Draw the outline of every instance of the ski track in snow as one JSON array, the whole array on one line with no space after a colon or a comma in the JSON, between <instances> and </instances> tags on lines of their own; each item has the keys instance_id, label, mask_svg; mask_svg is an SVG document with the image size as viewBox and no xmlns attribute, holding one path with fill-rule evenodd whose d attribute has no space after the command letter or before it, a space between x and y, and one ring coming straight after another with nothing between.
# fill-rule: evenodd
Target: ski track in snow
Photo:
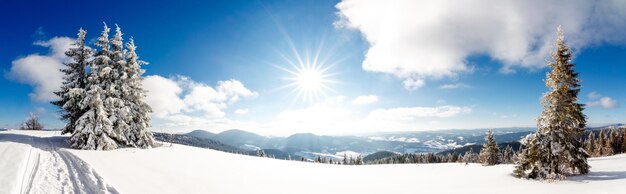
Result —
<instances>
[{"instance_id":1,"label":"ski track in snow","mask_svg":"<svg viewBox=\"0 0 626 194\"><path fill-rule=\"evenodd\" d=\"M66 194L95 194L118 193L114 188L106 184L99 174L89 165L71 153L63 149L67 145L64 138L60 138L58 130L53 132L41 132L38 137L30 136L26 137L15 133L13 138L10 137L6 138L19 143L30 144L29 148L22 164L21 173L17 177L21 177L14 189L12 193L27 194L53 194L57 193Z\"/></svg>"}]
</instances>

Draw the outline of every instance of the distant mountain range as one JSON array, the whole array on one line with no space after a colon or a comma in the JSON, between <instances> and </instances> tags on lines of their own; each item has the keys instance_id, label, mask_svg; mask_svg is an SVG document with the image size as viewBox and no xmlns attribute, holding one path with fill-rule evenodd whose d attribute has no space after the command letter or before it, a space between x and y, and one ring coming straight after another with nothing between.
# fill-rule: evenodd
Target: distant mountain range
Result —
<instances>
[{"instance_id":1,"label":"distant mountain range","mask_svg":"<svg viewBox=\"0 0 626 194\"><path fill-rule=\"evenodd\" d=\"M304 133L296 134L286 137L268 137L237 129L233 129L219 133L213 133L202 130L196 130L182 135L219 142L237 149L249 152L261 149L266 150L271 150L281 156L289 155L293 156L304 156L308 158L319 156L333 158L344 157L339 152L350 151L365 155L382 151L388 151L392 153L408 153L439 152L447 150L475 144L482 144L484 140L484 135L488 129L460 130L449 130L410 132L377 133L364 135L346 136L337 136L317 135L309 133ZM494 130L494 137L500 142L506 142L517 141L522 137L536 130L533 128L503 128Z\"/></svg>"},{"instance_id":2,"label":"distant mountain range","mask_svg":"<svg viewBox=\"0 0 626 194\"><path fill-rule=\"evenodd\" d=\"M247 151L222 143L222 142L206 138L200 138L192 136L181 134L154 133L153 134L154 138L159 141L169 143L175 143L179 144L192 146L196 147L207 148L226 152L239 153L243 153L247 152Z\"/></svg>"},{"instance_id":3,"label":"distant mountain range","mask_svg":"<svg viewBox=\"0 0 626 194\"><path fill-rule=\"evenodd\" d=\"M391 156L399 154L432 152L442 154L451 153L455 154L464 153L471 149L475 152L479 151L484 141L484 137L488 129L480 129L462 130L458 129L414 132L392 132L347 136L337 136L317 135L309 133L300 133L285 137L269 137L238 129L232 129L217 134L202 130L196 130L188 133L171 136L164 134L155 133L155 137L161 141L174 137L174 142L200 147L205 147L225 151L256 155L257 150L262 150L268 155L281 159L287 159L290 155L292 159L298 159L302 156L311 159L319 156L324 158L335 159L342 159L345 152L352 157L359 155L365 156L364 160L372 160ZM502 148L509 144L516 150L520 148L519 140L525 136L536 131L536 128L499 128L493 129L495 139ZM623 123L587 129L596 133L599 129L624 127Z\"/></svg>"}]
</instances>

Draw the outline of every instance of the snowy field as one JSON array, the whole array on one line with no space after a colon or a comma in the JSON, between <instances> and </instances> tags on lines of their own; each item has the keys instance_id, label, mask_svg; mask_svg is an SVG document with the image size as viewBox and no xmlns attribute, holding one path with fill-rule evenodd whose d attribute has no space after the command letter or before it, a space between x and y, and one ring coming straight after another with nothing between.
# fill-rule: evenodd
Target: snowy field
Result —
<instances>
[{"instance_id":1,"label":"snowy field","mask_svg":"<svg viewBox=\"0 0 626 194\"><path fill-rule=\"evenodd\" d=\"M513 165L501 165L486 167L474 164L410 164L347 166L297 162L230 154L212 150L176 145L144 150L140 149L122 149L111 151L87 151L67 149L63 137L56 132L34 131L0 131L0 193L240 193L244 194L255 193L415 193L592 193L626 193L626 155L621 155L590 159L591 173L585 176L571 177L566 181L554 182L541 182L517 179L511 175Z\"/></svg>"}]
</instances>

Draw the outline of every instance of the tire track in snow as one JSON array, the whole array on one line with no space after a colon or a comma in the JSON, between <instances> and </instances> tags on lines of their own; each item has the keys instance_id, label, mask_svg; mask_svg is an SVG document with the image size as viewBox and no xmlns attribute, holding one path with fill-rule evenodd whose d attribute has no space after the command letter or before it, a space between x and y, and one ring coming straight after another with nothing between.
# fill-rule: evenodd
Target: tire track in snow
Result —
<instances>
[{"instance_id":1,"label":"tire track in snow","mask_svg":"<svg viewBox=\"0 0 626 194\"><path fill-rule=\"evenodd\" d=\"M97 194L118 193L114 188L106 184L101 176L85 162L76 156L65 150L59 148L60 142L65 141L64 138L56 138L54 133L49 137L36 137L30 140L31 147L30 151L37 155L37 159L32 160L30 155L26 162L26 166L20 187L20 193L47 193ZM30 172L30 176L26 175Z\"/></svg>"},{"instance_id":2,"label":"tire track in snow","mask_svg":"<svg viewBox=\"0 0 626 194\"><path fill-rule=\"evenodd\" d=\"M30 191L31 187L32 189L33 181L39 168L41 154L39 153L37 156L36 160L35 158L35 163L32 171L28 179L28 183L26 185L26 192L22 192L25 193L30 193ZM32 148L31 149L32 151Z\"/></svg>"},{"instance_id":3,"label":"tire track in snow","mask_svg":"<svg viewBox=\"0 0 626 194\"><path fill-rule=\"evenodd\" d=\"M34 144L34 140L31 136L29 139L28 137L31 146L28 149L28 153L26 156L26 161L23 168L23 173L21 177L21 181L19 181L19 185L18 186L20 189L20 194L25 193L29 188L32 180L31 179L36 171L37 169L37 164L33 165L31 161L32 161L32 153L34 149L32 146Z\"/></svg>"},{"instance_id":4,"label":"tire track in snow","mask_svg":"<svg viewBox=\"0 0 626 194\"><path fill-rule=\"evenodd\" d=\"M58 151L58 153L65 163L68 168L71 182L73 184L75 193L89 193L87 194L96 193L100 194L109 193L118 193L114 188L109 186L105 184L103 179L89 165L74 155L64 150Z\"/></svg>"}]
</instances>

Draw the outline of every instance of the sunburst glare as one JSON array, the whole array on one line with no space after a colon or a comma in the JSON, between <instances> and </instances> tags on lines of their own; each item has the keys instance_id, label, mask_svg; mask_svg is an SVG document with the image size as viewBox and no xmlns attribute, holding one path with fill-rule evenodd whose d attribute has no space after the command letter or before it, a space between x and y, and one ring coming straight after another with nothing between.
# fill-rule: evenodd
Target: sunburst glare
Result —
<instances>
[{"instance_id":1,"label":"sunburst glare","mask_svg":"<svg viewBox=\"0 0 626 194\"><path fill-rule=\"evenodd\" d=\"M289 82L281 88L292 88L292 93L295 93L295 99L305 103L312 103L322 99L328 95L328 92L333 91L329 86L337 81L331 79L334 74L330 72L331 68L336 65L338 61L329 62L328 57L320 61L320 55L321 45L311 58L310 53L305 53L304 57L294 48L292 48L293 54L291 58L281 54L281 56L290 67L290 68L283 67L286 65L276 65L278 68L283 70L289 74L288 76L282 78Z\"/></svg>"}]
</instances>

